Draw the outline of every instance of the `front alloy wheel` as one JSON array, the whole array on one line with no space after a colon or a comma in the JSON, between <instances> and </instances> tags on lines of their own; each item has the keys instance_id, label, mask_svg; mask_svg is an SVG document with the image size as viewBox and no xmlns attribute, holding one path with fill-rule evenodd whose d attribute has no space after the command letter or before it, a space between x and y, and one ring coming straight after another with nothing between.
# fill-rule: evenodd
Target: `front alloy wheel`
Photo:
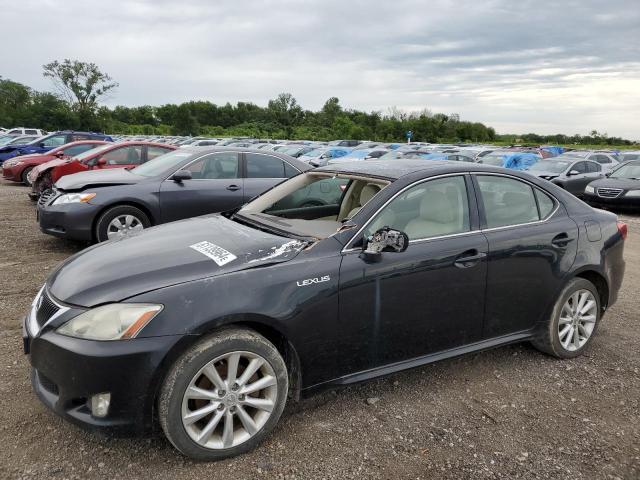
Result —
<instances>
[{"instance_id":1,"label":"front alloy wheel","mask_svg":"<svg viewBox=\"0 0 640 480\"><path fill-rule=\"evenodd\" d=\"M223 449L238 446L251 438L266 424L273 411L277 397L277 382L274 370L265 359L255 353L243 351L234 351L216 358L203 367L192 379L184 395L182 405L182 423L189 436L196 442L206 448L215 449Z\"/></svg>"},{"instance_id":2,"label":"front alloy wheel","mask_svg":"<svg viewBox=\"0 0 640 480\"><path fill-rule=\"evenodd\" d=\"M288 373L286 365L277 348L265 338L253 330L228 327L220 330L202 340L182 355L171 368L163 383L158 400L158 415L163 431L171 443L182 453L197 460L211 461L231 457L250 450L259 444L276 425L285 407L288 391Z\"/></svg>"}]
</instances>

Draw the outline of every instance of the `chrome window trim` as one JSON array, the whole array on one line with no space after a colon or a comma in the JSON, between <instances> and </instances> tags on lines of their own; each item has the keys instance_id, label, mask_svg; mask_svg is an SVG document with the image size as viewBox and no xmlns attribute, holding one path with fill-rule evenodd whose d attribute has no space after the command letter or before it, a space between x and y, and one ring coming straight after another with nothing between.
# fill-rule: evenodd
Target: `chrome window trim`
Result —
<instances>
[{"instance_id":1,"label":"chrome window trim","mask_svg":"<svg viewBox=\"0 0 640 480\"><path fill-rule=\"evenodd\" d=\"M49 300L58 307L58 311L47 320L41 327L37 324L36 315L36 306L39 300L46 288L46 283L40 290L32 302L31 309L27 322L28 331L32 338L37 336L42 330L54 320L71 309L62 305L55 301L51 295L49 295Z\"/></svg>"},{"instance_id":2,"label":"chrome window trim","mask_svg":"<svg viewBox=\"0 0 640 480\"><path fill-rule=\"evenodd\" d=\"M369 219L348 241L341 251L341 253L349 253L355 251L361 251L361 248L355 248L351 245L355 238L359 236L362 231L370 224L380 211L401 194L407 190L422 183L437 179L455 176L459 176L463 177L469 173L467 172L456 172L454 173L443 174L420 179L406 186L396 193L381 206L376 211ZM478 232L481 230L469 230L469 231L435 237L428 237L410 240L409 244L417 242L423 242L429 240L433 240L454 237Z\"/></svg>"},{"instance_id":3,"label":"chrome window trim","mask_svg":"<svg viewBox=\"0 0 640 480\"><path fill-rule=\"evenodd\" d=\"M340 253L360 252L363 249L350 246L354 240L368 225L378 214L385 207L399 195L408 189L421 183L432 180L451 176L480 175L498 176L520 181L527 184L532 188L537 188L552 198L555 204L554 209L543 219L535 221L503 226L473 230L452 234L434 237L428 237L410 240L408 244L417 243L422 243L428 241L433 241L479 233L489 232L503 230L518 227L544 223L551 219L559 209L560 205L560 201L553 195L546 190L525 179L507 174L494 172L472 171L467 172L458 172L434 176L419 180L405 187L397 193L380 207L360 229L350 238Z\"/></svg>"}]
</instances>

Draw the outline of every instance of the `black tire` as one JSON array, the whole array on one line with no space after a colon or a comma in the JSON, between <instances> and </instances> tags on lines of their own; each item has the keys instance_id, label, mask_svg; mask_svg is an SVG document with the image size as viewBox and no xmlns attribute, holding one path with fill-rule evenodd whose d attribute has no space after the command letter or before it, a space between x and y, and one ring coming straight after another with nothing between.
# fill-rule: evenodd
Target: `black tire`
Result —
<instances>
[{"instance_id":1,"label":"black tire","mask_svg":"<svg viewBox=\"0 0 640 480\"><path fill-rule=\"evenodd\" d=\"M225 328L207 337L192 347L177 360L166 376L158 398L158 413L160 424L168 440L183 454L191 458L202 461L215 461L235 456L247 452L260 444L276 425L285 407L288 391L288 375L286 365L275 346L262 336L251 330L236 328ZM277 381L277 397L271 415L259 431L239 445L224 449L212 449L203 447L194 441L185 430L182 420L182 403L185 392L191 381L205 365L222 355L238 351L256 353L269 363L275 374Z\"/></svg>"},{"instance_id":2,"label":"black tire","mask_svg":"<svg viewBox=\"0 0 640 480\"><path fill-rule=\"evenodd\" d=\"M571 279L560 294L555 304L550 317L545 325L541 326L535 337L531 342L535 348L543 352L561 359L575 358L583 353L586 347L590 344L596 333L602 314L600 299L600 295L594 285L586 279L580 278ZM596 302L596 316L594 328L586 342L579 349L572 351L565 349L561 343L558 332L560 318L563 306L574 293L581 290L587 290L591 292Z\"/></svg>"},{"instance_id":3,"label":"black tire","mask_svg":"<svg viewBox=\"0 0 640 480\"><path fill-rule=\"evenodd\" d=\"M108 240L107 229L111 221L115 219L116 217L124 215L130 215L134 217L142 224L143 228L147 228L151 226L151 223L147 215L141 209L127 205L119 205L108 209L103 213L101 215L96 223L94 235L95 234L96 241L101 242Z\"/></svg>"},{"instance_id":4,"label":"black tire","mask_svg":"<svg viewBox=\"0 0 640 480\"><path fill-rule=\"evenodd\" d=\"M34 167L31 166L24 169L21 175L21 179L23 184L27 186L31 186L31 182L29 182L28 178L28 174L32 171Z\"/></svg>"}]
</instances>

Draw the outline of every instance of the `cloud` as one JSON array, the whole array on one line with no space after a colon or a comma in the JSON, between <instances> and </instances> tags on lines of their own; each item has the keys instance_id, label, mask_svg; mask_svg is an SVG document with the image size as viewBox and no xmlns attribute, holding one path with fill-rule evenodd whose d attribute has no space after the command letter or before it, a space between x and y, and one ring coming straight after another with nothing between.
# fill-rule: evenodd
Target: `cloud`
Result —
<instances>
[{"instance_id":1,"label":"cloud","mask_svg":"<svg viewBox=\"0 0 640 480\"><path fill-rule=\"evenodd\" d=\"M91 2L76 0L24 0L3 6L2 51L2 76L42 89L51 87L41 75L41 65L54 59L73 58L96 62L121 84L109 104L159 104L204 98L217 103L251 101L262 105L281 92L291 92L305 108L318 109L329 96L338 96L346 107L368 110L385 110L388 106L458 113L465 119L486 122L502 132L585 133L593 129L631 138L640 137L640 10L636 0L532 1L511 2L506 0L476 1L336 1L253 0L244 2L191 0L179 2L142 0L132 1Z\"/></svg>"}]
</instances>

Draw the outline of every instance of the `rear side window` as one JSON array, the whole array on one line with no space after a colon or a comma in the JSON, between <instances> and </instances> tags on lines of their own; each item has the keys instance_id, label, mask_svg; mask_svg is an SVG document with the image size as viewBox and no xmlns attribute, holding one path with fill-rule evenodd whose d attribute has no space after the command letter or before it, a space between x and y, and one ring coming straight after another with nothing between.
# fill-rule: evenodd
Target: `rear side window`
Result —
<instances>
[{"instance_id":1,"label":"rear side window","mask_svg":"<svg viewBox=\"0 0 640 480\"><path fill-rule=\"evenodd\" d=\"M597 155L593 155L588 159L593 160L594 160L601 164L607 164L611 163L611 159L607 156L605 155L599 154Z\"/></svg>"},{"instance_id":2,"label":"rear side window","mask_svg":"<svg viewBox=\"0 0 640 480\"><path fill-rule=\"evenodd\" d=\"M273 156L251 153L246 153L247 178L285 178L285 169L283 161Z\"/></svg>"},{"instance_id":3,"label":"rear side window","mask_svg":"<svg viewBox=\"0 0 640 480\"><path fill-rule=\"evenodd\" d=\"M481 194L486 220L486 228L494 228L527 223L539 220L538 208L532 187L526 183L511 178L496 176L477 175L477 179Z\"/></svg>"},{"instance_id":4,"label":"rear side window","mask_svg":"<svg viewBox=\"0 0 640 480\"><path fill-rule=\"evenodd\" d=\"M25 134L32 135L36 135L37 133L37 131L33 129L27 129L26 131L25 129Z\"/></svg>"},{"instance_id":5,"label":"rear side window","mask_svg":"<svg viewBox=\"0 0 640 480\"><path fill-rule=\"evenodd\" d=\"M540 219L545 219L550 215L554 208L555 204L553 200L550 196L538 189L535 189L535 194L538 204L539 211L540 215Z\"/></svg>"},{"instance_id":6,"label":"rear side window","mask_svg":"<svg viewBox=\"0 0 640 480\"><path fill-rule=\"evenodd\" d=\"M43 143L45 147L57 147L65 144L66 143L66 135L56 135L51 137L50 137L42 142Z\"/></svg>"}]
</instances>

